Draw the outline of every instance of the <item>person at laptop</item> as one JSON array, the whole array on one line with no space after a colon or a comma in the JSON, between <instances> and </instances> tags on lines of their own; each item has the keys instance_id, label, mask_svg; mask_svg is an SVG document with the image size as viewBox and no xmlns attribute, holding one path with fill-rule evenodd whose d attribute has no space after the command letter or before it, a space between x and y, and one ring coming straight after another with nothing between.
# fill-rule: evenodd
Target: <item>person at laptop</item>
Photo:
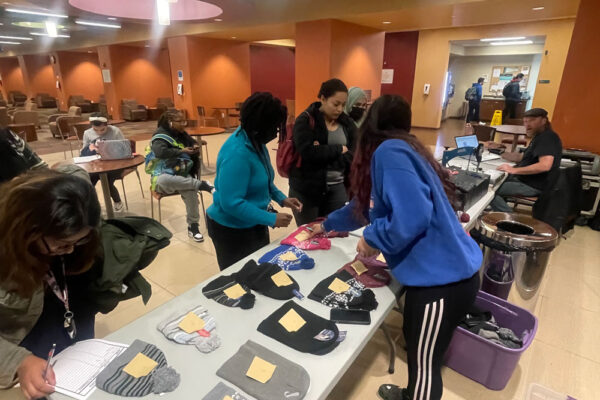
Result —
<instances>
[{"instance_id":1,"label":"person at laptop","mask_svg":"<svg viewBox=\"0 0 600 400\"><path fill-rule=\"evenodd\" d=\"M547 189L548 177L559 168L562 154L562 143L557 133L552 130L547 111L541 108L532 108L525 113L523 120L527 135L531 140L524 153L503 153L503 158L517 163L514 167L508 164L504 164L498 167L498 170L508 173L509 177L498 190L490 206L494 211L511 212L512 208L507 204L505 198L509 196L520 196L533 197L538 196Z\"/></svg>"},{"instance_id":2,"label":"person at laptop","mask_svg":"<svg viewBox=\"0 0 600 400\"><path fill-rule=\"evenodd\" d=\"M89 118L91 127L84 132L82 149L80 153L81 156L88 156L97 154L98 148L96 144L101 140L123 140L124 136L121 130L117 127L108 124L108 119L102 114L97 112L91 114ZM117 213L123 210L123 204L119 192L114 183L120 176L120 171L115 171L107 174L108 176L110 195L114 203L114 209ZM90 173L90 179L94 187L101 176L96 173Z\"/></svg>"},{"instance_id":3,"label":"person at laptop","mask_svg":"<svg viewBox=\"0 0 600 400\"><path fill-rule=\"evenodd\" d=\"M183 199L186 209L188 229L188 236L197 242L204 242L204 237L199 230L199 208L198 191L213 192L214 187L207 181L197 179L200 162L199 157L200 145L184 130L187 123L179 111L175 110L167 110L160 118L157 124L158 128L151 139L146 156L146 172L151 174L151 187L158 193L166 194L179 193Z\"/></svg>"}]
</instances>

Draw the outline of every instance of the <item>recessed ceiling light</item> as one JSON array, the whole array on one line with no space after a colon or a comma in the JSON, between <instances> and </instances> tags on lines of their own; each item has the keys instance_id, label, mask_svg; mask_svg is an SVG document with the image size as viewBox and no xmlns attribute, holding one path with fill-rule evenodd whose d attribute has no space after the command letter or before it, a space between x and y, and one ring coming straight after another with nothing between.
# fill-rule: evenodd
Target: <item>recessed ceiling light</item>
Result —
<instances>
[{"instance_id":1,"label":"recessed ceiling light","mask_svg":"<svg viewBox=\"0 0 600 400\"><path fill-rule=\"evenodd\" d=\"M149 45L147 43L144 47L148 48L152 46Z\"/></svg>"},{"instance_id":2,"label":"recessed ceiling light","mask_svg":"<svg viewBox=\"0 0 600 400\"><path fill-rule=\"evenodd\" d=\"M504 37L488 38L484 38L479 40L482 42L492 42L505 41L509 41L522 40L526 38L527 37L521 36L517 36L519 37Z\"/></svg>"},{"instance_id":3,"label":"recessed ceiling light","mask_svg":"<svg viewBox=\"0 0 600 400\"><path fill-rule=\"evenodd\" d=\"M545 7L541 6L543 7L536 7L532 8L532 10L537 11L544 10Z\"/></svg>"},{"instance_id":4,"label":"recessed ceiling light","mask_svg":"<svg viewBox=\"0 0 600 400\"><path fill-rule=\"evenodd\" d=\"M57 37L57 26L55 22L53 21L45 21L46 31L47 29L48 36L53 37Z\"/></svg>"},{"instance_id":5,"label":"recessed ceiling light","mask_svg":"<svg viewBox=\"0 0 600 400\"><path fill-rule=\"evenodd\" d=\"M391 21L383 21L382 24L391 24Z\"/></svg>"},{"instance_id":6,"label":"recessed ceiling light","mask_svg":"<svg viewBox=\"0 0 600 400\"><path fill-rule=\"evenodd\" d=\"M89 26L104 27L109 28L120 29L122 25L118 24L113 24L90 21L80 20L75 20L76 25L77 24Z\"/></svg>"},{"instance_id":7,"label":"recessed ceiling light","mask_svg":"<svg viewBox=\"0 0 600 400\"><path fill-rule=\"evenodd\" d=\"M13 13L17 13L42 16L60 18L68 18L68 15L49 13L32 11L20 9L7 8L5 11Z\"/></svg>"},{"instance_id":8,"label":"recessed ceiling light","mask_svg":"<svg viewBox=\"0 0 600 400\"><path fill-rule=\"evenodd\" d=\"M156 0L156 10L158 18L158 21L159 25L163 25L166 26L170 25L170 1L168 0Z\"/></svg>"},{"instance_id":9,"label":"recessed ceiling light","mask_svg":"<svg viewBox=\"0 0 600 400\"><path fill-rule=\"evenodd\" d=\"M236 36L232 36L231 39L237 39L237 37Z\"/></svg>"},{"instance_id":10,"label":"recessed ceiling light","mask_svg":"<svg viewBox=\"0 0 600 400\"><path fill-rule=\"evenodd\" d=\"M37 32L30 32L30 35L39 36L48 36L48 34L47 33ZM57 34L57 36L55 37L62 38L70 38L70 36L69 35Z\"/></svg>"},{"instance_id":11,"label":"recessed ceiling light","mask_svg":"<svg viewBox=\"0 0 600 400\"><path fill-rule=\"evenodd\" d=\"M214 21L217 22L221 22L224 20L220 18L215 18Z\"/></svg>"},{"instance_id":12,"label":"recessed ceiling light","mask_svg":"<svg viewBox=\"0 0 600 400\"><path fill-rule=\"evenodd\" d=\"M89 53L93 53L94 52L90 50L86 51Z\"/></svg>"},{"instance_id":13,"label":"recessed ceiling light","mask_svg":"<svg viewBox=\"0 0 600 400\"><path fill-rule=\"evenodd\" d=\"M504 41L496 42L492 42L489 44L493 46L512 45L518 45L533 44L533 41L531 40L521 40L519 41Z\"/></svg>"},{"instance_id":14,"label":"recessed ceiling light","mask_svg":"<svg viewBox=\"0 0 600 400\"><path fill-rule=\"evenodd\" d=\"M6 44L19 45L22 43L17 42L7 41L0 41L0 44Z\"/></svg>"},{"instance_id":15,"label":"recessed ceiling light","mask_svg":"<svg viewBox=\"0 0 600 400\"><path fill-rule=\"evenodd\" d=\"M0 36L0 39L7 39L24 40L33 40L33 38L26 37L12 36Z\"/></svg>"},{"instance_id":16,"label":"recessed ceiling light","mask_svg":"<svg viewBox=\"0 0 600 400\"><path fill-rule=\"evenodd\" d=\"M106 19L111 20L117 20L117 18L113 17L109 17Z\"/></svg>"}]
</instances>

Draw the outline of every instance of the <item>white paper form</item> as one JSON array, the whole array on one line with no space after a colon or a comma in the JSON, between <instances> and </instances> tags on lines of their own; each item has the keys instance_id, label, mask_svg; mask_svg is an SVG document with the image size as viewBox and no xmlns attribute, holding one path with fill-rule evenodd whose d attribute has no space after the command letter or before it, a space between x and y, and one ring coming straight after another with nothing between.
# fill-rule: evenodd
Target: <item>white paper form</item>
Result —
<instances>
[{"instance_id":1,"label":"white paper form","mask_svg":"<svg viewBox=\"0 0 600 400\"><path fill-rule=\"evenodd\" d=\"M73 161L76 164L85 163L97 160L101 158L101 156L99 155L93 155L89 156L75 157L74 156Z\"/></svg>"},{"instance_id":2,"label":"white paper form","mask_svg":"<svg viewBox=\"0 0 600 400\"><path fill-rule=\"evenodd\" d=\"M128 345L97 339L82 341L64 350L55 357L53 369L56 377L56 382L55 391L80 400L85 400L92 394L96 387L96 378L101 371L114 359L127 349Z\"/></svg>"}]
</instances>

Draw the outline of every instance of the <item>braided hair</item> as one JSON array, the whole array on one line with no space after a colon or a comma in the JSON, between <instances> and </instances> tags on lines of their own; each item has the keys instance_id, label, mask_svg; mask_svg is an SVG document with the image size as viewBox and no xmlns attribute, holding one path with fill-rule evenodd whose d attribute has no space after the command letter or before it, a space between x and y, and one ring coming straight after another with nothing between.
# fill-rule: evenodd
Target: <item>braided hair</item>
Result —
<instances>
[{"instance_id":1,"label":"braided hair","mask_svg":"<svg viewBox=\"0 0 600 400\"><path fill-rule=\"evenodd\" d=\"M265 144L277 137L277 133L285 134L285 126L287 118L287 108L281 101L268 92L256 92L246 99L243 104L240 111L240 116L241 126L248 136L254 147L258 151L260 145Z\"/></svg>"}]
</instances>

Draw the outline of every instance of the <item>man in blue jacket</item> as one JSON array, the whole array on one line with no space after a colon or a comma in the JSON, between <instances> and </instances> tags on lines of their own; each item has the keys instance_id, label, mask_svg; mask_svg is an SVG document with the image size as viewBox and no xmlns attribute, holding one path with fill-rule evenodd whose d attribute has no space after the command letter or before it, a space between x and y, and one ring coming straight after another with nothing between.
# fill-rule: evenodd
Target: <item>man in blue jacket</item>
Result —
<instances>
[{"instance_id":1,"label":"man in blue jacket","mask_svg":"<svg viewBox=\"0 0 600 400\"><path fill-rule=\"evenodd\" d=\"M484 78L480 77L477 82L472 84L472 87L468 89L465 95L465 99L469 102L469 107L466 119L467 124L473 121L477 122L480 120L479 113L480 109L480 105L482 98L482 85L484 82Z\"/></svg>"}]
</instances>

